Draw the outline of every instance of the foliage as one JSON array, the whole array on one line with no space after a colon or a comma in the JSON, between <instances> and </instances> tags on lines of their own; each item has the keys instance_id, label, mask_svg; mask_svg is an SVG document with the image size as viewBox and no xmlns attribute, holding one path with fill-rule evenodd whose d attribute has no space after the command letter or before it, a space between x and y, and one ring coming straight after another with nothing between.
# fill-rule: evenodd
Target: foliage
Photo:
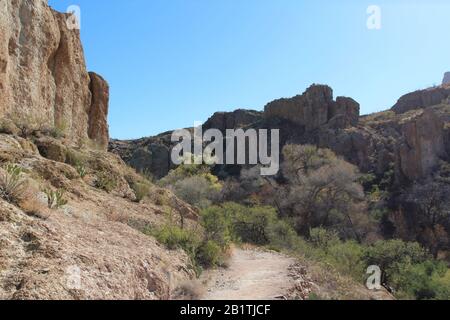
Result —
<instances>
[{"instance_id":1,"label":"foliage","mask_svg":"<svg viewBox=\"0 0 450 320\"><path fill-rule=\"evenodd\" d=\"M115 175L109 172L105 171L100 171L97 175L96 184L95 182L96 187L105 191L109 193L111 192L117 187L118 183L117 179Z\"/></svg>"},{"instance_id":2,"label":"foliage","mask_svg":"<svg viewBox=\"0 0 450 320\"><path fill-rule=\"evenodd\" d=\"M237 242L243 242L261 245L268 245L284 247L292 247L296 237L295 232L289 224L284 221L278 219L276 211L273 207L261 206L248 207L235 203L226 203L219 206L213 206L202 211L202 224L210 238L222 245L226 245L232 241Z\"/></svg>"},{"instance_id":3,"label":"foliage","mask_svg":"<svg viewBox=\"0 0 450 320\"><path fill-rule=\"evenodd\" d=\"M356 167L335 156L330 150L318 148L314 146L286 145L283 150L285 161L283 165L283 175L288 180L288 184L278 190L278 197L281 202L281 212L294 220L296 229L299 233L307 236L310 229L322 226L331 227L338 231L341 237L359 240L374 228L366 212L363 189L359 181L360 175Z\"/></svg>"},{"instance_id":4,"label":"foliage","mask_svg":"<svg viewBox=\"0 0 450 320\"><path fill-rule=\"evenodd\" d=\"M87 171L85 166L81 164L80 164L75 167L75 168L77 171L77 172L81 178L83 178L87 175Z\"/></svg>"},{"instance_id":5,"label":"foliage","mask_svg":"<svg viewBox=\"0 0 450 320\"><path fill-rule=\"evenodd\" d=\"M24 196L26 192L27 187L26 182L22 177L23 169L18 166L14 164L8 164L4 167L4 171L0 176L0 197L7 201L11 203L17 204Z\"/></svg>"},{"instance_id":6,"label":"foliage","mask_svg":"<svg viewBox=\"0 0 450 320\"><path fill-rule=\"evenodd\" d=\"M132 188L135 194L136 198L136 202L141 202L144 198L148 196L150 192L150 186L148 183L140 182L135 182L131 184L131 188Z\"/></svg>"},{"instance_id":7,"label":"foliage","mask_svg":"<svg viewBox=\"0 0 450 320\"><path fill-rule=\"evenodd\" d=\"M49 210L50 209L58 209L63 206L67 204L68 201L64 198L65 191L63 189L59 189L55 191L48 189L44 190L44 191L47 197L47 202Z\"/></svg>"}]
</instances>

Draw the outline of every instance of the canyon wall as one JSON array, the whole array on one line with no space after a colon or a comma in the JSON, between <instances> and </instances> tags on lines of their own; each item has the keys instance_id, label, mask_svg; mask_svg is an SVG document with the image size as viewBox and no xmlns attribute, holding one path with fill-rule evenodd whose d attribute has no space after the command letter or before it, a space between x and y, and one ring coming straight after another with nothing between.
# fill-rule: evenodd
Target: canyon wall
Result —
<instances>
[{"instance_id":1,"label":"canyon wall","mask_svg":"<svg viewBox=\"0 0 450 320\"><path fill-rule=\"evenodd\" d=\"M106 149L108 140L107 110L108 104L108 85L102 78L87 72L79 30L71 28L67 22L71 17L67 14L58 13L49 7L46 0L0 0L0 118L7 118L25 122L38 128L55 128L64 133L72 142L77 143L90 139L96 141L101 148Z\"/></svg>"}]
</instances>

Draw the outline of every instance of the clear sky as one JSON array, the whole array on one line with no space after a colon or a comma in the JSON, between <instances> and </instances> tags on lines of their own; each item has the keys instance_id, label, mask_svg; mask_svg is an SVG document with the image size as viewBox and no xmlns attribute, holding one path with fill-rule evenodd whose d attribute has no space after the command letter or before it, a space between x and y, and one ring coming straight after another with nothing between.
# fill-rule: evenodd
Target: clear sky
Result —
<instances>
[{"instance_id":1,"label":"clear sky","mask_svg":"<svg viewBox=\"0 0 450 320\"><path fill-rule=\"evenodd\" d=\"M450 0L440 0L236 0L48 0L54 8L64 12L70 4L81 7L81 32L88 68L104 76L111 86L110 116L111 137L124 139L148 136L168 130L192 126L195 121L204 121L216 111L229 111L239 108L262 109L267 102L280 97L289 97L301 93L312 83L328 84L334 89L335 95L349 96L361 103L363 114L389 109L403 93L441 83L444 71L450 71ZM368 18L367 7L374 3L381 8L381 30L369 30L366 23Z\"/></svg>"}]
</instances>

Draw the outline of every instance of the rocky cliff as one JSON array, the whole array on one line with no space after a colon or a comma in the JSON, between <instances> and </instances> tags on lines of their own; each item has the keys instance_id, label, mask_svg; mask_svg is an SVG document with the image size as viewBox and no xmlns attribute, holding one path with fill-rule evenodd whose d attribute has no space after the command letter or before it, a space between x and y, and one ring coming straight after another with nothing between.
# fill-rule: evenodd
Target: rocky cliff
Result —
<instances>
[{"instance_id":1,"label":"rocky cliff","mask_svg":"<svg viewBox=\"0 0 450 320\"><path fill-rule=\"evenodd\" d=\"M191 260L182 250L169 250L150 236L148 229L162 227L169 219L182 220L183 228L199 228L197 210L174 196L170 191L158 188L125 164L119 157L106 152L109 139L107 122L109 91L108 83L99 75L87 72L78 30L72 30L66 22L69 16L52 10L45 0L0 0L0 299L169 299L179 284L195 276Z\"/></svg>"},{"instance_id":2,"label":"rocky cliff","mask_svg":"<svg viewBox=\"0 0 450 320\"><path fill-rule=\"evenodd\" d=\"M450 84L450 72L446 72L444 75L444 76L443 80L442 85L445 85Z\"/></svg>"},{"instance_id":3,"label":"rocky cliff","mask_svg":"<svg viewBox=\"0 0 450 320\"><path fill-rule=\"evenodd\" d=\"M341 97L334 99L332 89L324 85L312 85L302 95L276 100L267 104L262 112L242 110L226 113L215 113L205 124L205 128L216 128L222 131L235 128L251 128L280 129L281 144L314 144L324 148L329 148L360 168L364 172L371 172L380 176L393 169L399 183L413 181L430 175L442 159L448 159L450 112L446 108L450 89L446 86L432 88L411 93L401 97L391 111L359 117L359 104L351 98ZM110 148L136 169L153 173L158 178L165 176L172 167L170 160L170 151L172 146L169 132L154 137L131 141L111 141ZM162 166L154 164L162 161Z\"/></svg>"},{"instance_id":4,"label":"rocky cliff","mask_svg":"<svg viewBox=\"0 0 450 320\"><path fill-rule=\"evenodd\" d=\"M101 77L87 72L79 31L75 29L71 30L67 22L69 15L56 12L47 5L47 1L39 0L0 0L0 117L7 117L39 127L55 128L68 136L72 142L80 142L89 138L95 140L102 148L106 148L108 139L107 111L108 103L108 85Z\"/></svg>"},{"instance_id":5,"label":"rocky cliff","mask_svg":"<svg viewBox=\"0 0 450 320\"><path fill-rule=\"evenodd\" d=\"M266 118L272 118L277 117L282 119L291 121L300 126L304 126L307 132L315 130L330 122L334 123L336 126L344 128L358 123L360 108L359 104L351 98L339 97L334 102L333 97L333 92L330 87L321 85L312 85L301 95L288 99L280 99L272 102L266 105L264 113Z\"/></svg>"}]
</instances>

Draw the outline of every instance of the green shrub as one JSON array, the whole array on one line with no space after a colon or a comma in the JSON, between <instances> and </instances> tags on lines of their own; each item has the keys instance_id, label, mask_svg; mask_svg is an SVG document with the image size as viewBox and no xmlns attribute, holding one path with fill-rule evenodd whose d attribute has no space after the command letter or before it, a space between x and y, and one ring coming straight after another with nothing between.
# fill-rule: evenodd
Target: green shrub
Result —
<instances>
[{"instance_id":1,"label":"green shrub","mask_svg":"<svg viewBox=\"0 0 450 320\"><path fill-rule=\"evenodd\" d=\"M116 177L111 173L106 171L102 171L97 174L96 184L95 182L96 187L105 191L109 193L110 192L114 190L117 186L118 182Z\"/></svg>"},{"instance_id":2,"label":"green shrub","mask_svg":"<svg viewBox=\"0 0 450 320\"><path fill-rule=\"evenodd\" d=\"M194 257L197 250L201 243L201 236L196 233L189 230L186 230L174 225L168 224L158 229L153 229L147 232L149 234L155 237L160 243L165 245L169 250L173 250L182 249L190 255Z\"/></svg>"},{"instance_id":3,"label":"green shrub","mask_svg":"<svg viewBox=\"0 0 450 320\"><path fill-rule=\"evenodd\" d=\"M323 250L328 251L329 247L340 242L339 236L336 232L332 231L322 228L312 228L314 229L310 229L310 233L309 240L313 246L314 246Z\"/></svg>"},{"instance_id":4,"label":"green shrub","mask_svg":"<svg viewBox=\"0 0 450 320\"><path fill-rule=\"evenodd\" d=\"M214 206L206 209L202 210L201 215L201 224L205 230L207 239L214 241L224 248L228 246L233 239L231 232L231 225L232 221L231 216L226 213L221 207Z\"/></svg>"},{"instance_id":5,"label":"green shrub","mask_svg":"<svg viewBox=\"0 0 450 320\"><path fill-rule=\"evenodd\" d=\"M206 232L208 238L225 247L232 241L249 243L259 245L270 245L275 248L293 248L298 238L293 228L285 221L278 219L276 211L273 207L261 206L248 207L234 203L226 203L221 206L216 206L210 207L202 211L201 218L201 222Z\"/></svg>"},{"instance_id":6,"label":"green shrub","mask_svg":"<svg viewBox=\"0 0 450 320\"><path fill-rule=\"evenodd\" d=\"M271 241L268 227L277 221L277 214L275 209L271 207L263 207L257 206L255 207L234 207L238 209L235 213L233 224L233 231L235 235L241 239L241 241L258 245L268 245Z\"/></svg>"},{"instance_id":7,"label":"green shrub","mask_svg":"<svg viewBox=\"0 0 450 320\"><path fill-rule=\"evenodd\" d=\"M267 225L266 232L270 242L270 246L274 249L281 249L279 248L288 249L294 249L298 246L299 238L293 227L289 223L285 221L280 220Z\"/></svg>"},{"instance_id":8,"label":"green shrub","mask_svg":"<svg viewBox=\"0 0 450 320\"><path fill-rule=\"evenodd\" d=\"M223 250L219 244L214 241L210 240L208 241L204 241L198 249L196 256L196 260L202 267L209 268L223 264Z\"/></svg>"},{"instance_id":9,"label":"green shrub","mask_svg":"<svg viewBox=\"0 0 450 320\"><path fill-rule=\"evenodd\" d=\"M5 172L0 175L0 197L7 201L11 203L17 204L25 195L27 187L26 182L22 177L23 169L13 164L7 164L4 168Z\"/></svg>"},{"instance_id":10,"label":"green shrub","mask_svg":"<svg viewBox=\"0 0 450 320\"><path fill-rule=\"evenodd\" d=\"M47 200L48 208L51 209L58 209L63 206L67 204L68 201L64 198L65 191L61 189L54 191L50 189L47 189L44 191L47 196Z\"/></svg>"}]
</instances>

